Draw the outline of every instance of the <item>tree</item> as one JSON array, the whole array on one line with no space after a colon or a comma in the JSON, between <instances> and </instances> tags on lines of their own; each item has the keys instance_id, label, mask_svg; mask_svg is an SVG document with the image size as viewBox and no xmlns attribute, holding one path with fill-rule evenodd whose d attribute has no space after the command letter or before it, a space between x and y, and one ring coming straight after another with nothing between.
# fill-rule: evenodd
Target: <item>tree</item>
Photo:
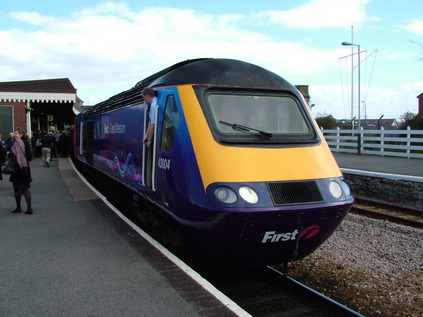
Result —
<instances>
[{"instance_id":1,"label":"tree","mask_svg":"<svg viewBox=\"0 0 423 317\"><path fill-rule=\"evenodd\" d=\"M402 116L401 114L399 126L400 124L400 129L407 129L407 127L409 127L413 130L423 130L423 114L417 114L410 112L405 112Z\"/></svg>"},{"instance_id":2,"label":"tree","mask_svg":"<svg viewBox=\"0 0 423 317\"><path fill-rule=\"evenodd\" d=\"M336 120L331 114L327 114L326 112L322 114L318 113L315 118L317 123L318 124L320 128L327 129L335 129L336 127Z\"/></svg>"}]
</instances>

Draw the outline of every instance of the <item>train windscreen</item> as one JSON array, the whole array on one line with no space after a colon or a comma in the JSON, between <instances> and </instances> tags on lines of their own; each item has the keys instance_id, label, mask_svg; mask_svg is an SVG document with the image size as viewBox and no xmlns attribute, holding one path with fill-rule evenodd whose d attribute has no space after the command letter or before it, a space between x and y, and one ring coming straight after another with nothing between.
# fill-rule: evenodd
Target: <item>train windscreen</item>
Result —
<instances>
[{"instance_id":1,"label":"train windscreen","mask_svg":"<svg viewBox=\"0 0 423 317\"><path fill-rule=\"evenodd\" d=\"M241 94L221 93L214 92L207 95L207 103L209 108L208 112L216 133L224 138L226 137L232 140L259 137L265 140L266 138L273 141L272 144L276 141L305 141L309 142L312 140L316 141L316 135L308 117L302 108L300 103L290 95Z\"/></svg>"}]
</instances>

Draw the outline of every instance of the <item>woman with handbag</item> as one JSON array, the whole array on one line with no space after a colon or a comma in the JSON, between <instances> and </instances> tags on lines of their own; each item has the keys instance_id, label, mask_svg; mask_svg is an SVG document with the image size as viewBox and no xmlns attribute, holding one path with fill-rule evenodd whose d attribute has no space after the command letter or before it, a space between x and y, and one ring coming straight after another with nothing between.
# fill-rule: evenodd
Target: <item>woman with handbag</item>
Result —
<instances>
[{"instance_id":1,"label":"woman with handbag","mask_svg":"<svg viewBox=\"0 0 423 317\"><path fill-rule=\"evenodd\" d=\"M0 135L0 166L3 167L3 164L7 161L5 160L6 156L6 151L4 145L4 143L1 137L1 133ZM0 180L3 180L2 173L0 173Z\"/></svg>"},{"instance_id":2,"label":"woman with handbag","mask_svg":"<svg viewBox=\"0 0 423 317\"><path fill-rule=\"evenodd\" d=\"M15 170L10 176L10 180L13 184L15 196L16 205L16 209L11 212L14 213L22 213L21 204L21 198L23 194L27 204L27 210L24 214L32 214L33 212L31 206L31 195L29 191L30 185L31 180L32 182L30 167L29 162L32 158L29 144L25 136L25 131L21 128L16 128L14 134L14 138L10 147L9 155L13 155L16 163L15 166Z\"/></svg>"}]
</instances>

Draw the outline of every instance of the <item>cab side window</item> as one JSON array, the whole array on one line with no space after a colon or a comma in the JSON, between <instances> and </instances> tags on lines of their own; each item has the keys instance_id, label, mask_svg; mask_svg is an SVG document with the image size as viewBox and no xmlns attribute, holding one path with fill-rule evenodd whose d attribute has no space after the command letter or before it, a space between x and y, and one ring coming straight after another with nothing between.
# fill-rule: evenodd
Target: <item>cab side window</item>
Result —
<instances>
[{"instance_id":1,"label":"cab side window","mask_svg":"<svg viewBox=\"0 0 423 317\"><path fill-rule=\"evenodd\" d=\"M180 118L178 110L175 101L175 97L171 94L167 99L165 107L165 111L162 128L161 145L161 151L170 152L172 149L176 134L176 133Z\"/></svg>"}]
</instances>

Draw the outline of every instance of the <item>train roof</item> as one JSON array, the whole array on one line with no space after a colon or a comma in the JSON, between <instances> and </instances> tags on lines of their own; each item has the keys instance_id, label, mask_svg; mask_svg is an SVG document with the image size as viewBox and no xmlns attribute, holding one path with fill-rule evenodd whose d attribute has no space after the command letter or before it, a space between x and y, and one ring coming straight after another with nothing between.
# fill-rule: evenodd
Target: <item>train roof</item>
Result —
<instances>
[{"instance_id":1,"label":"train roof","mask_svg":"<svg viewBox=\"0 0 423 317\"><path fill-rule=\"evenodd\" d=\"M266 88L278 89L283 88L293 88L290 84L282 78L274 73L259 66L238 60L228 59L210 59L197 60L182 65L165 74L154 81L151 85L152 87L159 86L179 85L188 84L199 84L214 85L247 87Z\"/></svg>"},{"instance_id":2,"label":"train roof","mask_svg":"<svg viewBox=\"0 0 423 317\"><path fill-rule=\"evenodd\" d=\"M270 71L256 65L237 60L227 59L200 58L200 59L187 60L176 64L158 72L146 78L139 82L132 88L95 105L86 111L85 114L95 113L109 111L113 109L138 103L142 100L141 92L146 87L153 87L181 85L188 84L201 85L233 86L254 88L273 89L295 89L292 85L281 77Z\"/></svg>"}]
</instances>

